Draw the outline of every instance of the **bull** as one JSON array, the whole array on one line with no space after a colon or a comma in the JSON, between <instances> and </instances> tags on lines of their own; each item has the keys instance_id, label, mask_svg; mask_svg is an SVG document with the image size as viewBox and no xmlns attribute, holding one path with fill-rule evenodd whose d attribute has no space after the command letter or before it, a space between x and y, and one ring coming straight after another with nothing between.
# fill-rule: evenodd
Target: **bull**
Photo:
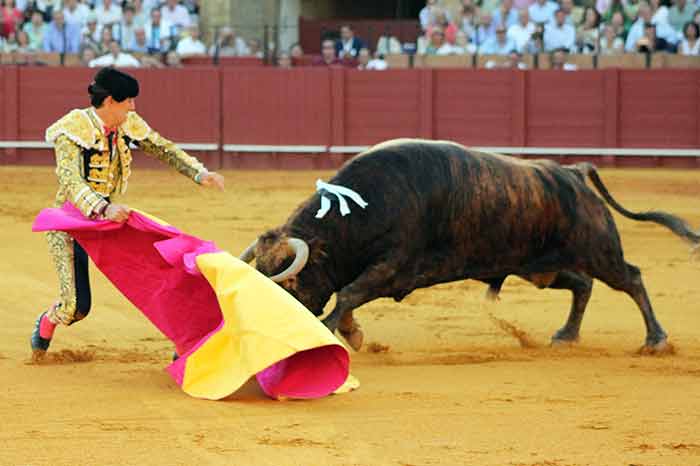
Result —
<instances>
[{"instance_id":1,"label":"bull","mask_svg":"<svg viewBox=\"0 0 700 466\"><path fill-rule=\"evenodd\" d=\"M355 190L369 205L344 217L334 208L322 219L315 218L324 192L316 192L295 210L284 225L263 233L240 256L246 263L255 259L257 269L270 277L319 317L332 294L337 293L336 305L323 321L332 332L337 329L356 351L362 346L363 334L352 314L361 305L381 297L390 297L399 302L415 289L458 280L475 279L489 284L487 296L496 297L507 275L516 275L542 288L571 290L573 297L567 321L552 337L553 344L578 341L580 328L595 278L631 297L640 309L646 329L645 351L656 352L667 347L667 335L656 318L638 268L625 261L618 231L608 205L627 218L660 224L691 243L699 244L700 238L681 218L659 211L632 213L617 203L609 193L592 163L564 166L548 160L525 160L472 150L451 142L407 139L384 142L352 158L337 173L329 183ZM588 177L601 198L585 184Z\"/></svg>"}]
</instances>

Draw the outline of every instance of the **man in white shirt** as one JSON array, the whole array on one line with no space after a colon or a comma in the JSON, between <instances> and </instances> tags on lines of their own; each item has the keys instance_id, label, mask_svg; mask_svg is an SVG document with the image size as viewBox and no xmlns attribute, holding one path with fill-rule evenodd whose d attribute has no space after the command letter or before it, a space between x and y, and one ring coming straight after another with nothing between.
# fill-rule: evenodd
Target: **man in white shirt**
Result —
<instances>
[{"instance_id":1,"label":"man in white shirt","mask_svg":"<svg viewBox=\"0 0 700 466\"><path fill-rule=\"evenodd\" d=\"M177 0L167 0L166 4L161 7L162 20L175 26L180 30L187 28L190 24L190 17L187 8L179 4Z\"/></svg>"},{"instance_id":2,"label":"man in white shirt","mask_svg":"<svg viewBox=\"0 0 700 466\"><path fill-rule=\"evenodd\" d=\"M206 55L206 45L199 40L200 34L198 26L193 24L188 29L188 35L178 42L176 50L177 54L182 58L195 55Z\"/></svg>"},{"instance_id":3,"label":"man in white shirt","mask_svg":"<svg viewBox=\"0 0 700 466\"><path fill-rule=\"evenodd\" d=\"M488 40L479 49L479 53L483 55L487 55L491 54L496 55L509 55L512 51L516 49L516 45L514 41L507 37L505 26L499 25L496 30L496 37Z\"/></svg>"},{"instance_id":4,"label":"man in white shirt","mask_svg":"<svg viewBox=\"0 0 700 466\"><path fill-rule=\"evenodd\" d=\"M529 7L529 14L530 18L533 23L542 23L546 24L553 21L555 12L558 8L558 5L554 2L547 0L538 0Z\"/></svg>"},{"instance_id":5,"label":"man in white shirt","mask_svg":"<svg viewBox=\"0 0 700 466\"><path fill-rule=\"evenodd\" d=\"M88 16L91 10L86 5L75 0L65 0L63 12L66 23L78 25L81 29L86 25Z\"/></svg>"},{"instance_id":6,"label":"man in white shirt","mask_svg":"<svg viewBox=\"0 0 700 466\"><path fill-rule=\"evenodd\" d=\"M100 29L101 29L106 25L112 25L121 21L122 17L122 12L121 8L113 3L112 0L103 0L102 6L97 7L94 9Z\"/></svg>"},{"instance_id":7,"label":"man in white shirt","mask_svg":"<svg viewBox=\"0 0 700 466\"><path fill-rule=\"evenodd\" d=\"M163 52L169 48L170 40L173 32L171 24L162 19L161 10L155 8L151 10L151 18L145 25L144 29L145 29L149 53L158 53Z\"/></svg>"},{"instance_id":8,"label":"man in white shirt","mask_svg":"<svg viewBox=\"0 0 700 466\"><path fill-rule=\"evenodd\" d=\"M561 48L571 51L575 51L576 32L574 27L566 22L566 14L564 10L558 9L555 14L555 22L545 25L544 42L545 51L550 52Z\"/></svg>"},{"instance_id":9,"label":"man in white shirt","mask_svg":"<svg viewBox=\"0 0 700 466\"><path fill-rule=\"evenodd\" d=\"M139 61L128 53L122 53L118 42L113 40L110 44L110 53L93 60L89 64L90 67L106 67L110 66L119 67L140 67L141 65Z\"/></svg>"},{"instance_id":10,"label":"man in white shirt","mask_svg":"<svg viewBox=\"0 0 700 466\"><path fill-rule=\"evenodd\" d=\"M644 35L646 23L656 24L656 35L670 43L675 44L678 42L678 36L668 23L662 20L653 20L650 6L645 0L639 3L638 12L638 19L634 22L629 31L625 44L625 51L629 53L633 53L637 52L637 43Z\"/></svg>"},{"instance_id":11,"label":"man in white shirt","mask_svg":"<svg viewBox=\"0 0 700 466\"><path fill-rule=\"evenodd\" d=\"M135 29L138 27L134 20L134 16L135 12L133 6L127 5L124 9L122 21L114 25L112 29L112 37L119 41L120 47L124 50L130 50L131 45L135 40Z\"/></svg>"},{"instance_id":12,"label":"man in white shirt","mask_svg":"<svg viewBox=\"0 0 700 466\"><path fill-rule=\"evenodd\" d=\"M515 43L517 52L523 53L525 47L535 30L535 24L530 21L528 9L524 8L518 12L518 23L507 29L507 37Z\"/></svg>"}]
</instances>

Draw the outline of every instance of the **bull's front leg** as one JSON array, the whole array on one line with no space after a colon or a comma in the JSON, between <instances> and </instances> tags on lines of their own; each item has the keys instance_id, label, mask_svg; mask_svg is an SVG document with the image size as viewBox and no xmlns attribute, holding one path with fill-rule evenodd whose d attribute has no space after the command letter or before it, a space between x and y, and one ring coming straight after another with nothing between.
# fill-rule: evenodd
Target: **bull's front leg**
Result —
<instances>
[{"instance_id":1,"label":"bull's front leg","mask_svg":"<svg viewBox=\"0 0 700 466\"><path fill-rule=\"evenodd\" d=\"M353 349L359 350L363 340L363 334L359 326L353 317L353 309L380 297L391 296L396 273L400 266L399 262L391 261L371 265L354 281L346 286L338 292L335 306L331 313L322 321L333 333L337 328Z\"/></svg>"}]
</instances>

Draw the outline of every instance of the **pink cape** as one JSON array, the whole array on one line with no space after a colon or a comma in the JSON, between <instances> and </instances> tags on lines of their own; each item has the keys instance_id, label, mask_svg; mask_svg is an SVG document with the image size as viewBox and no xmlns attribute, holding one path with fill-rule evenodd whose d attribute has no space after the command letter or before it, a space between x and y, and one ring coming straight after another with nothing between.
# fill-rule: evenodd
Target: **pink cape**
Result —
<instances>
[{"instance_id":1,"label":"pink cape","mask_svg":"<svg viewBox=\"0 0 700 466\"><path fill-rule=\"evenodd\" d=\"M347 351L327 330L319 330L316 319L309 323L311 333L327 331L304 346L304 330L297 330L295 341L302 344L285 346L283 351L274 350L287 335L267 337L265 328L252 345L240 343L243 339L227 321L227 315L236 314L235 322L248 322L240 319L241 314L251 320L251 313L264 313L265 309L250 309L240 304L233 310L227 308L219 289L223 285L229 290L236 283L213 283L210 275L228 276L225 270L214 270L205 277L198 267L198 258L214 257L218 254L228 256L212 261L220 268L232 263L243 270L246 280L256 279L256 286L264 287L266 296L278 293L281 289L248 266L218 249L215 244L183 233L173 227L162 224L134 210L126 223L86 219L72 204L67 203L60 209L44 209L35 220L33 231L59 230L67 232L82 246L99 269L175 346L180 358L168 367L168 371L186 392L202 398L220 399L236 391L246 380L240 381L240 367L230 367L240 363L251 368L249 376L255 375L263 391L271 397L315 398L329 395L345 382L349 374L349 357ZM198 380L207 379L204 388L188 391L183 384L188 377L188 370ZM219 343L214 357L202 349L214 335ZM296 301L288 303L289 295L284 293L273 302L299 307ZM229 359L218 348L232 348ZM308 317L301 314L302 318L292 321L292 326ZM266 336L270 342L269 347L264 343Z\"/></svg>"}]
</instances>

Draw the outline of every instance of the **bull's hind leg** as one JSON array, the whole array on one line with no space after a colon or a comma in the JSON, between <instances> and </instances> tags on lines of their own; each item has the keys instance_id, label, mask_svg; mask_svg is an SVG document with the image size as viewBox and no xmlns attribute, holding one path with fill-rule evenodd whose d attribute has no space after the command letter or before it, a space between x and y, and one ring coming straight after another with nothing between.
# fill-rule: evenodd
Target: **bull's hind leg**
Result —
<instances>
[{"instance_id":1,"label":"bull's hind leg","mask_svg":"<svg viewBox=\"0 0 700 466\"><path fill-rule=\"evenodd\" d=\"M553 335L552 340L552 344L574 342L578 340L581 323L589 300L591 295L593 280L589 276L569 271L563 271L558 273L555 280L547 287L553 289L567 289L571 291L573 296L570 312L567 320L564 326Z\"/></svg>"},{"instance_id":2,"label":"bull's hind leg","mask_svg":"<svg viewBox=\"0 0 700 466\"><path fill-rule=\"evenodd\" d=\"M622 261L621 267L612 267L602 271L594 277L601 280L614 289L626 292L637 304L642 314L647 332L644 350L650 352L655 352L664 350L667 345L667 335L657 320L653 310L644 285L642 279L640 270L635 266Z\"/></svg>"}]
</instances>

